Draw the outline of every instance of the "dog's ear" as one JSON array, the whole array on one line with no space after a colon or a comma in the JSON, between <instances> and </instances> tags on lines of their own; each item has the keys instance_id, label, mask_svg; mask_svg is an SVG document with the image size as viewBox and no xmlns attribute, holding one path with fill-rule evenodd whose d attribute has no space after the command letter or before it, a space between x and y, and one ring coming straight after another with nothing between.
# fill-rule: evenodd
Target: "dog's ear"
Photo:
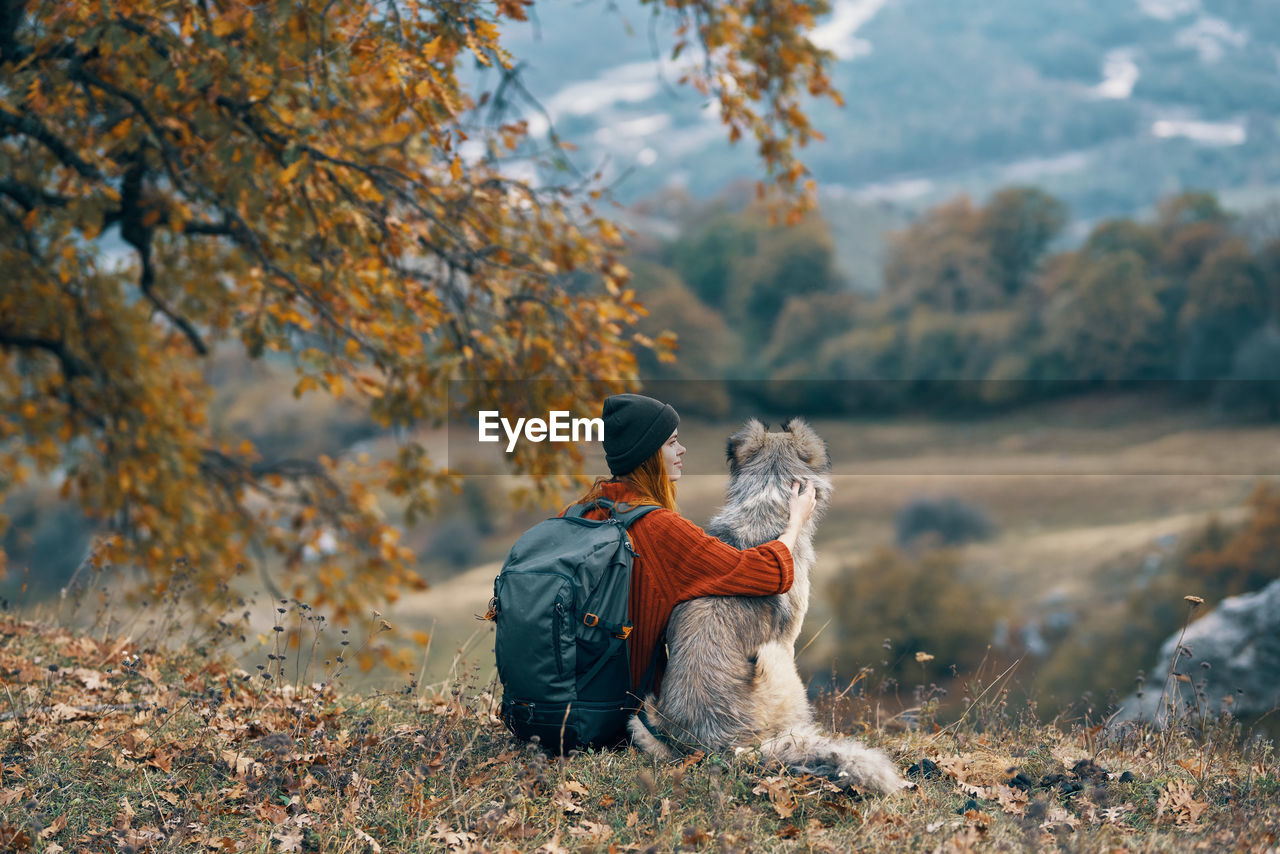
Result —
<instances>
[{"instance_id":1,"label":"dog's ear","mask_svg":"<svg viewBox=\"0 0 1280 854\"><path fill-rule=\"evenodd\" d=\"M794 446L800 459L812 468L827 472L830 468L830 462L826 443L806 421L799 417L793 417L786 420L783 424L783 429L791 435Z\"/></svg>"},{"instance_id":2,"label":"dog's ear","mask_svg":"<svg viewBox=\"0 0 1280 854\"><path fill-rule=\"evenodd\" d=\"M738 431L729 437L726 448L726 453L731 472L735 472L743 465L763 446L767 432L766 428L758 419L752 418Z\"/></svg>"}]
</instances>

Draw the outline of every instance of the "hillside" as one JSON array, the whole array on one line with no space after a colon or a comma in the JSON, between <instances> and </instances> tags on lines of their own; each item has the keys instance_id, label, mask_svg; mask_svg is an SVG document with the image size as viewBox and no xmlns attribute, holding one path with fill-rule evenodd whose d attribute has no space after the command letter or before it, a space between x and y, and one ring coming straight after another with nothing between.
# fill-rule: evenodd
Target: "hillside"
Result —
<instances>
[{"instance_id":1,"label":"hillside","mask_svg":"<svg viewBox=\"0 0 1280 854\"><path fill-rule=\"evenodd\" d=\"M1082 219L1142 212L1160 196L1186 188L1219 190L1233 207L1252 208L1275 196L1280 177L1276 119L1280 116L1280 78L1276 74L1277 17L1269 4L1239 0L1047 0L970 0L941 4L917 0L835 0L833 13L815 32L815 41L837 54L834 77L847 106L816 105L813 123L828 139L811 147L806 157L830 204L888 202L918 210L963 190L980 197L999 185L1034 184L1062 197ZM633 2L537 4L528 24L511 25L505 42L522 60L523 80L544 109L524 108L535 130L545 129L549 117L563 137L577 145L580 163L603 167L625 200L636 200L668 184L684 185L697 196L718 192L730 181L756 175L748 146L728 147L711 106L689 88L675 86L690 53L674 64L664 58L674 42L670 26Z\"/></svg>"},{"instance_id":2,"label":"hillside","mask_svg":"<svg viewBox=\"0 0 1280 854\"><path fill-rule=\"evenodd\" d=\"M894 797L873 797L760 764L753 752L693 756L681 763L659 764L628 748L556 759L511 740L493 714L493 695L464 679L437 693L410 683L385 694L353 694L312 658L272 657L254 673L239 670L206 645L165 648L160 638L91 637L59 626L6 618L0 623L6 699L0 703L4 764L0 790L0 848L6 852L129 851L452 851L866 851L1012 849L1270 851L1280 831L1280 769L1269 741L1240 742L1229 724L1161 733L1137 729L1107 737L1096 729L1034 724L983 693L967 718L941 729L925 717L908 729L902 719L878 722L874 697L845 702L844 710L868 742L885 750L919 787Z\"/></svg>"}]
</instances>

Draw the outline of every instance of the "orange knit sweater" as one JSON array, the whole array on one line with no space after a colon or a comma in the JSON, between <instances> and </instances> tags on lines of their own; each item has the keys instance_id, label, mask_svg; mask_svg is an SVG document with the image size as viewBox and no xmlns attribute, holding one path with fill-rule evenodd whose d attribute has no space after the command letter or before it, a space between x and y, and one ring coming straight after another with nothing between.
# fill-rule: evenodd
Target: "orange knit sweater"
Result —
<instances>
[{"instance_id":1,"label":"orange knit sweater","mask_svg":"<svg viewBox=\"0 0 1280 854\"><path fill-rule=\"evenodd\" d=\"M720 595L769 595L787 592L793 583L793 564L790 550L777 539L752 549L738 550L705 533L701 528L673 511L658 508L639 519L627 530L635 553L629 602L633 630L629 640L632 689L639 687L676 604L696 597ZM605 483L604 495L611 500L632 503L638 500L625 483ZM586 515L590 518L604 518L604 512L593 508Z\"/></svg>"}]
</instances>

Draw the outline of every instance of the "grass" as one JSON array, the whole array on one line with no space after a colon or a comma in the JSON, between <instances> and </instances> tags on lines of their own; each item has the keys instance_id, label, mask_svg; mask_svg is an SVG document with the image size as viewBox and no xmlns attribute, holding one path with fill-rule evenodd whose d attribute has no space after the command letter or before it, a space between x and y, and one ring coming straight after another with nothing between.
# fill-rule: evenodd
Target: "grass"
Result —
<instances>
[{"instance_id":1,"label":"grass","mask_svg":"<svg viewBox=\"0 0 1280 854\"><path fill-rule=\"evenodd\" d=\"M495 688L468 668L434 689L407 679L393 691L354 693L343 687L343 662L320 646L324 620L293 602L278 609L273 625L305 627L294 649L280 630L259 665L244 669L219 652L218 632L167 648L144 637L131 641L8 616L0 619L0 851L549 851L949 851L1027 849L1174 851L1200 848L1268 852L1280 836L1280 765L1269 741L1243 740L1232 720L1189 717L1164 731L1135 727L1109 734L1101 728L1038 723L1028 709L1010 710L1001 680L969 686L974 702L963 717L944 727L922 714L913 721L879 716L880 697L850 693L820 701L819 718L840 720L916 776L918 791L893 797L867 796L762 764L751 750L658 763L628 748L556 757L511 739L495 716ZM376 641L384 622L375 617L364 636L335 646L339 656Z\"/></svg>"}]
</instances>

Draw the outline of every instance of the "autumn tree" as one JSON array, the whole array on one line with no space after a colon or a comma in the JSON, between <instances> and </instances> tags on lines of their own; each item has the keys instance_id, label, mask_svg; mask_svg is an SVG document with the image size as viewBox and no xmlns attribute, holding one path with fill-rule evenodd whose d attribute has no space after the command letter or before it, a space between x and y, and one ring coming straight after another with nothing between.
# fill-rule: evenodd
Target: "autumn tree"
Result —
<instances>
[{"instance_id":1,"label":"autumn tree","mask_svg":"<svg viewBox=\"0 0 1280 854\"><path fill-rule=\"evenodd\" d=\"M1222 240L1205 254L1187 280L1185 301L1182 306L1180 319L1188 339L1183 368L1183 375L1190 379L1218 379L1229 375L1235 353L1248 335L1264 323L1271 311L1265 280L1254 256L1243 239L1236 237Z\"/></svg>"},{"instance_id":2,"label":"autumn tree","mask_svg":"<svg viewBox=\"0 0 1280 854\"><path fill-rule=\"evenodd\" d=\"M1165 282L1148 268L1141 256L1129 249L1104 256L1097 262L1085 259L1074 269L1068 284L1059 288L1045 310L1045 348L1055 363L1051 378L1087 382L1114 382L1167 376L1171 357L1165 332L1166 316L1159 297Z\"/></svg>"},{"instance_id":3,"label":"autumn tree","mask_svg":"<svg viewBox=\"0 0 1280 854\"><path fill-rule=\"evenodd\" d=\"M958 313L983 310L1000 306L1005 299L1000 270L983 233L985 220L982 210L974 206L968 197L960 197L929 211L910 227L891 236L884 272L886 297L906 315L914 307L924 305L943 312Z\"/></svg>"},{"instance_id":4,"label":"autumn tree","mask_svg":"<svg viewBox=\"0 0 1280 854\"><path fill-rule=\"evenodd\" d=\"M433 493L450 478L413 432L476 404L584 410L636 378L632 325L641 311L618 255L624 244L617 228L596 211L601 189L591 174L533 183L512 178L511 158L546 162L548 141L530 139L518 104L518 63L501 45L502 22L525 18L528 0L433 2L398 0L258 4L148 0L21 0L0 4L0 305L0 496L35 474L60 474L63 494L118 535L112 558L141 567L163 586L173 559L185 555L205 593L264 545L297 569L309 544L336 539L308 574L292 573L290 589L349 614L416 582L408 554L377 498L382 490L401 499L411 515L430 510ZM787 0L745 7L711 0L671 0L651 7L672 29L672 54L687 53L689 83L714 100L731 139L752 139L773 185L802 209L813 195L797 150L815 136L801 107L805 96L832 96L824 54L805 35L827 4ZM250 442L211 430L203 368L210 354L228 348L287 359L297 370L295 393L348 397L401 439L394 459L352 468L328 459L262 458ZM543 444L516 454L515 469L567 473L571 458L537 459ZM463 63L480 63L498 71L491 90L470 92L459 80ZM522 389L488 380L556 379ZM471 380L463 394L448 394L450 380Z\"/></svg>"},{"instance_id":5,"label":"autumn tree","mask_svg":"<svg viewBox=\"0 0 1280 854\"><path fill-rule=\"evenodd\" d=\"M629 262L637 291L642 297L648 315L637 324L638 332L655 338L664 333L676 335L676 360L663 360L650 348L638 348L636 354L640 374L652 382L655 394L682 412L721 416L729 412L730 398L723 377L737 355L740 344L721 315L700 301L674 272L650 262L638 259Z\"/></svg>"},{"instance_id":6,"label":"autumn tree","mask_svg":"<svg viewBox=\"0 0 1280 854\"><path fill-rule=\"evenodd\" d=\"M980 231L990 246L990 254L996 270L996 275L1007 297L1016 296L1028 285L1049 245L1060 233L1068 222L1068 211L1065 204L1050 194L1034 188L1012 187L997 192L983 208Z\"/></svg>"}]
</instances>

